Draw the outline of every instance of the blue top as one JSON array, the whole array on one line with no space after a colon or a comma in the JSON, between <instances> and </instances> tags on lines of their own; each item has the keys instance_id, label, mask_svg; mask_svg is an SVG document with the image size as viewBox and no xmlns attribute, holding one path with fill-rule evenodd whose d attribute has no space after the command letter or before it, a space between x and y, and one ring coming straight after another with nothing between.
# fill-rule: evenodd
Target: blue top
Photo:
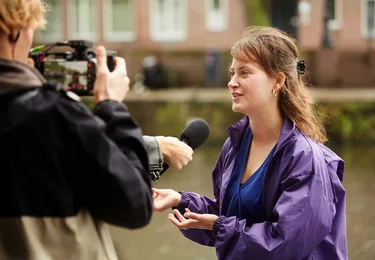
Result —
<instances>
[{"instance_id":1,"label":"blue top","mask_svg":"<svg viewBox=\"0 0 375 260\"><path fill-rule=\"evenodd\" d=\"M245 219L250 223L255 223L260 221L261 217L261 203L264 177L273 154L275 150L276 145L272 150L258 170L251 175L243 184L240 183L248 157L249 149L252 139L252 132L248 127L242 139L240 151L237 156L235 163L228 185L226 193L224 197L223 204L222 215L228 216L236 216L241 219Z\"/></svg>"}]
</instances>

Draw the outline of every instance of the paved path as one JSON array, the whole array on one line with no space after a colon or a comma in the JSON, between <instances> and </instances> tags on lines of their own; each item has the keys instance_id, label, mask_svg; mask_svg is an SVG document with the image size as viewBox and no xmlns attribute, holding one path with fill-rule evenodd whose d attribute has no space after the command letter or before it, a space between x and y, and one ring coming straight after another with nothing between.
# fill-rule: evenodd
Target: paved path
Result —
<instances>
[{"instance_id":1,"label":"paved path","mask_svg":"<svg viewBox=\"0 0 375 260\"><path fill-rule=\"evenodd\" d=\"M152 102L156 101L163 102L211 102L231 102L230 94L227 88L181 88L177 89L155 90L138 94L129 92L125 100L128 101L133 101ZM343 89L321 88L316 88L312 90L313 96L319 101L348 101L375 101L375 87L373 88ZM92 97L85 97L82 99L92 99Z\"/></svg>"}]
</instances>

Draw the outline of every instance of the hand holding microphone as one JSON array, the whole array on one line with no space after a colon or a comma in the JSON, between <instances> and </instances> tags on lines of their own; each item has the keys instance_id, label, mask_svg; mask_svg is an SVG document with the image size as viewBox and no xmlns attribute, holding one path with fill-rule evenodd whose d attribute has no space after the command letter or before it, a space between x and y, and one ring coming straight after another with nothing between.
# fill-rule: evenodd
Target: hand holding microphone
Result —
<instances>
[{"instance_id":1,"label":"hand holding microphone","mask_svg":"<svg viewBox=\"0 0 375 260\"><path fill-rule=\"evenodd\" d=\"M178 170L187 165L192 159L193 149L189 146L175 137L165 136L155 136L160 146L160 149L162 153L163 160L171 167Z\"/></svg>"},{"instance_id":2,"label":"hand holding microphone","mask_svg":"<svg viewBox=\"0 0 375 260\"><path fill-rule=\"evenodd\" d=\"M192 151L202 145L208 138L210 133L210 129L208 124L205 120L197 119L189 123L182 132L180 136L180 140L184 143L191 147L191 157L192 155ZM185 149L180 149L180 153L177 154L181 160L179 161L175 159L176 154L175 153L171 156L167 157L163 165L163 169L160 173L161 176L170 166L178 169L175 164L179 164L180 168L188 163L188 161L191 161L189 154L189 150L187 155L181 157L182 154L188 150Z\"/></svg>"}]
</instances>

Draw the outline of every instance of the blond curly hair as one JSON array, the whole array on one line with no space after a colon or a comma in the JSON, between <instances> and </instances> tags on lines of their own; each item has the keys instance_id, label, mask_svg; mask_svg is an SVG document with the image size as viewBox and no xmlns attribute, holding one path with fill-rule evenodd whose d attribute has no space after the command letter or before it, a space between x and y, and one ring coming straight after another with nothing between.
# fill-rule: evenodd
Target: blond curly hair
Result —
<instances>
[{"instance_id":1,"label":"blond curly hair","mask_svg":"<svg viewBox=\"0 0 375 260\"><path fill-rule=\"evenodd\" d=\"M18 30L34 24L39 28L44 28L46 23L45 13L47 5L45 0L0 0L0 33L5 33L6 35L10 35L14 29Z\"/></svg>"}]
</instances>

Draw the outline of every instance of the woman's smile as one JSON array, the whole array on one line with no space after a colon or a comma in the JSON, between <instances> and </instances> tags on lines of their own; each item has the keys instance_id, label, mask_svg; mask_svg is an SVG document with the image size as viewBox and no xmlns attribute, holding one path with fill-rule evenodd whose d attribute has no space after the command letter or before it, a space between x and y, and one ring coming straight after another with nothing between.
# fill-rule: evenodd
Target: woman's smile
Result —
<instances>
[{"instance_id":1,"label":"woman's smile","mask_svg":"<svg viewBox=\"0 0 375 260\"><path fill-rule=\"evenodd\" d=\"M238 101L243 95L243 94L236 92L231 92L232 97L232 101Z\"/></svg>"}]
</instances>

